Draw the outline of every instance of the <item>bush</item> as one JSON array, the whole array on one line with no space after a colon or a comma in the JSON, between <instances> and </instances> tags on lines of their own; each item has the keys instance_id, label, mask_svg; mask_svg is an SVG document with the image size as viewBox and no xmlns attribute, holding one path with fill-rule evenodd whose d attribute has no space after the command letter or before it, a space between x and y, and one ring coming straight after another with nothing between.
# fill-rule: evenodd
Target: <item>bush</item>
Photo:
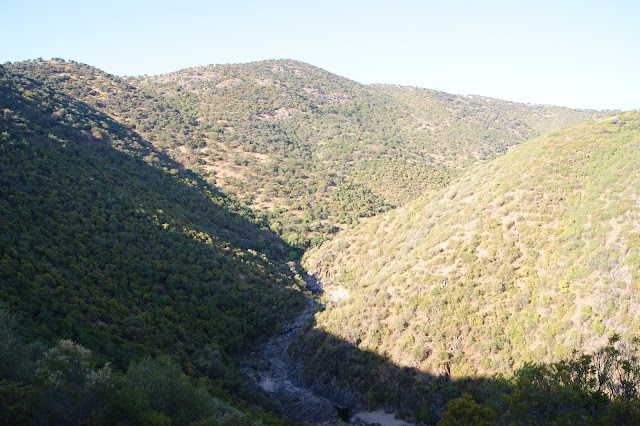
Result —
<instances>
[{"instance_id":1,"label":"bush","mask_svg":"<svg viewBox=\"0 0 640 426\"><path fill-rule=\"evenodd\" d=\"M442 417L438 425L446 426L461 425L473 425L486 426L494 424L492 421L494 416L493 412L488 408L482 406L475 402L469 394L464 394L460 397L452 400L448 403L446 411L442 412Z\"/></svg>"},{"instance_id":2,"label":"bush","mask_svg":"<svg viewBox=\"0 0 640 426\"><path fill-rule=\"evenodd\" d=\"M182 372L180 368L166 357L161 357L156 360L146 359L132 363L127 374L132 383L148 395L151 408L168 416L178 424L187 424L195 421L212 417L220 418L229 413L238 413L238 411L226 405L218 399L211 397L204 384L194 382Z\"/></svg>"}]
</instances>

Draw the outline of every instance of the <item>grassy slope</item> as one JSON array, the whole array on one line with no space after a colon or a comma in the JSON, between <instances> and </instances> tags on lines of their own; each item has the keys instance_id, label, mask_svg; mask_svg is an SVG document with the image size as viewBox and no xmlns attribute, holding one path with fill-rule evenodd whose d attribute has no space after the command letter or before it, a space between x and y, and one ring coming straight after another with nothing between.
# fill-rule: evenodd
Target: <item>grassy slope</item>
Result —
<instances>
[{"instance_id":1,"label":"grassy slope","mask_svg":"<svg viewBox=\"0 0 640 426\"><path fill-rule=\"evenodd\" d=\"M303 63L287 60L279 60L237 65L197 67L162 76L146 78L140 85L158 92L177 105L192 104L198 121L204 125L216 124L232 134L238 132L241 148L285 157L299 149L298 159L316 161L315 171L339 172L396 204L404 202L433 186L426 175L458 168L474 161L495 157L512 145L552 129L583 121L598 115L595 111L580 111L554 107L526 105L480 97L457 96L435 91L391 86L366 86ZM372 183L370 179L378 174L388 175L392 177ZM253 128L248 134L242 130L248 126ZM280 140L287 144L278 146Z\"/></svg>"},{"instance_id":2,"label":"grassy slope","mask_svg":"<svg viewBox=\"0 0 640 426\"><path fill-rule=\"evenodd\" d=\"M370 220L305 254L304 265L327 282L346 287L350 296L318 315L316 329L389 358L395 365L416 367L420 371L436 373L449 363L453 377L471 377L482 373L509 372L528 361L552 361L567 357L574 350L592 349L613 332L629 336L640 331L640 306L637 295L640 278L640 204L640 113L630 112L596 122L588 122L529 141L502 157L472 170L442 191Z\"/></svg>"}]
</instances>

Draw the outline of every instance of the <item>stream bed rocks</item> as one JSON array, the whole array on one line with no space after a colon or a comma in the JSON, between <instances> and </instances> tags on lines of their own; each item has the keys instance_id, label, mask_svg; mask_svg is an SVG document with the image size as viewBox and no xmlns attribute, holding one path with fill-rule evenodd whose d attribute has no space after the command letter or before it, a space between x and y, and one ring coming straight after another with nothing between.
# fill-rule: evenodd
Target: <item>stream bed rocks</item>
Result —
<instances>
[{"instance_id":1,"label":"stream bed rocks","mask_svg":"<svg viewBox=\"0 0 640 426\"><path fill-rule=\"evenodd\" d=\"M331 425L348 423L361 425L380 424L408 425L402 421L392 422L393 415L375 416L376 413L355 412L349 407L322 396L319 393L330 394L332 392L317 392L297 379L295 364L288 356L287 350L293 338L321 307L312 296L307 296L305 306L301 313L293 320L283 325L280 334L273 337L262 347L241 363L242 370L268 395L279 402L283 412L288 417L297 421L321 425ZM316 294L322 293L322 286L314 276L305 274L304 279L307 285L307 289ZM381 422L371 421L378 418Z\"/></svg>"},{"instance_id":2,"label":"stream bed rocks","mask_svg":"<svg viewBox=\"0 0 640 426\"><path fill-rule=\"evenodd\" d=\"M242 368L264 392L279 402L285 415L290 418L297 421L329 425L342 423L343 419L339 417L338 408L342 408L325 398L318 395L306 388L294 378L295 372L292 363L287 354L287 349L293 337L302 327L317 312L319 307L312 297L307 297L305 307L299 316L293 321L282 326L282 333L269 340L259 352L252 354L251 359L243 363Z\"/></svg>"}]
</instances>

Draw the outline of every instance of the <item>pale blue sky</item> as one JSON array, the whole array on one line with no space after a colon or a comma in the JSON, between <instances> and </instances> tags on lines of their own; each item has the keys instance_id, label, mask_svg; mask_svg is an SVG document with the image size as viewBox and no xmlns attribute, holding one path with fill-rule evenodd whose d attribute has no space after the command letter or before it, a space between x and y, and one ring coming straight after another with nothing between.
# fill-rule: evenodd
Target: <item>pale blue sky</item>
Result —
<instances>
[{"instance_id":1,"label":"pale blue sky","mask_svg":"<svg viewBox=\"0 0 640 426\"><path fill-rule=\"evenodd\" d=\"M117 75L159 74L199 65L245 62L277 58L298 59L363 83L383 83L418 86L459 94L476 94L517 101L585 108L630 110L640 108L640 0L576 1L454 1L269 1L104 1L0 0L0 32L3 40L0 50L0 63L37 58L61 57L86 63Z\"/></svg>"}]
</instances>

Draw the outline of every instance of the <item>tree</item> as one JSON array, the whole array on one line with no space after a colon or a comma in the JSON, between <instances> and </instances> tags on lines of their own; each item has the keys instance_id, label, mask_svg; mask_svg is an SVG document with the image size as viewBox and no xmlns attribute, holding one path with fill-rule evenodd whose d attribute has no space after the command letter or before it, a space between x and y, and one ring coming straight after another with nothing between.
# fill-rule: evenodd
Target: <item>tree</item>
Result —
<instances>
[{"instance_id":1,"label":"tree","mask_svg":"<svg viewBox=\"0 0 640 426\"><path fill-rule=\"evenodd\" d=\"M106 388L111 376L111 371L108 364L99 369L94 368L91 351L69 340L60 340L56 346L48 350L37 364L36 375L36 380L42 392L42 408L39 414L41 420L54 423L73 424L83 424L92 423L102 415L100 396Z\"/></svg>"},{"instance_id":2,"label":"tree","mask_svg":"<svg viewBox=\"0 0 640 426\"><path fill-rule=\"evenodd\" d=\"M133 363L126 374L133 384L149 395L151 408L168 416L178 424L187 424L199 420L214 417L222 417L228 413L239 413L238 411L226 405L217 399L213 398L202 383L193 383L191 379L184 374L179 367L166 357L161 357L156 360L148 358Z\"/></svg>"},{"instance_id":3,"label":"tree","mask_svg":"<svg viewBox=\"0 0 640 426\"><path fill-rule=\"evenodd\" d=\"M491 409L482 406L475 402L469 394L463 394L461 397L453 399L448 403L446 411L442 412L442 417L438 425L444 426L465 425L470 425L489 426L493 424L494 415Z\"/></svg>"},{"instance_id":4,"label":"tree","mask_svg":"<svg viewBox=\"0 0 640 426\"><path fill-rule=\"evenodd\" d=\"M0 309L0 379L4 379L12 381L16 381L26 378L28 367L25 362L27 353L27 348L16 334L14 330L15 326L15 318L3 309Z\"/></svg>"}]
</instances>

